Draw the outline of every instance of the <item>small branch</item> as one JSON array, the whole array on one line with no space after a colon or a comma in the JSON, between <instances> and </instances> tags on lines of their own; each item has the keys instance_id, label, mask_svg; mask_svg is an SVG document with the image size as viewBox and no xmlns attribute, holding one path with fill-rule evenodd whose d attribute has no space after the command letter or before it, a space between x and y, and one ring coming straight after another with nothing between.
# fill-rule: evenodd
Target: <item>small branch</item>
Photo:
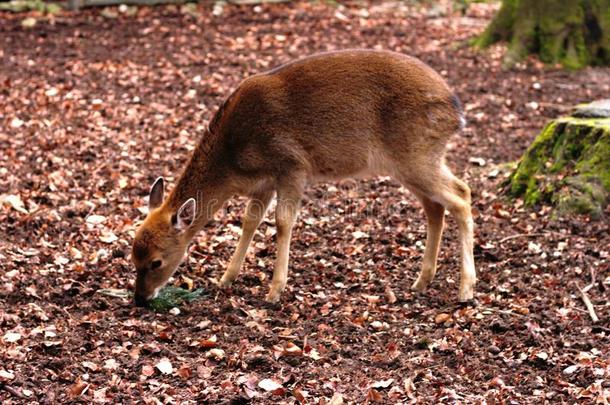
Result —
<instances>
[{"instance_id":1,"label":"small branch","mask_svg":"<svg viewBox=\"0 0 610 405\"><path fill-rule=\"evenodd\" d=\"M593 323L600 321L596 313L593 305L587 295L585 291L582 289L580 287L576 282L575 285L579 291L581 295L581 298L585 305L588 311L590 317Z\"/></svg>"},{"instance_id":2,"label":"small branch","mask_svg":"<svg viewBox=\"0 0 610 405\"><path fill-rule=\"evenodd\" d=\"M74 319L70 313L64 308L57 305L53 303L48 303L49 306L53 307L58 310L63 312L68 316L69 320L69 321L73 321Z\"/></svg>"},{"instance_id":3,"label":"small branch","mask_svg":"<svg viewBox=\"0 0 610 405\"><path fill-rule=\"evenodd\" d=\"M524 233L508 236L500 240L498 243L501 244L509 240L515 239L523 237L540 237L550 235L555 235L567 237L569 237L572 235L568 235L561 233L549 231L548 232L540 233Z\"/></svg>"},{"instance_id":4,"label":"small branch","mask_svg":"<svg viewBox=\"0 0 610 405\"><path fill-rule=\"evenodd\" d=\"M499 241L499 245L509 240L515 239L523 237L535 237L546 236L546 234L542 233L521 233L523 234L518 234L509 236L504 238Z\"/></svg>"},{"instance_id":5,"label":"small branch","mask_svg":"<svg viewBox=\"0 0 610 405\"><path fill-rule=\"evenodd\" d=\"M543 107L548 107L556 109L560 111L561 112L569 112L573 108L572 106L568 106L561 104L545 102L540 102L539 105Z\"/></svg>"},{"instance_id":6,"label":"small branch","mask_svg":"<svg viewBox=\"0 0 610 405\"><path fill-rule=\"evenodd\" d=\"M0 389L3 389L14 396L19 398L21 399L25 399L26 397L20 392L14 388L10 386L3 383L0 383Z\"/></svg>"},{"instance_id":7,"label":"small branch","mask_svg":"<svg viewBox=\"0 0 610 405\"><path fill-rule=\"evenodd\" d=\"M498 309L491 307L486 307L480 306L482 307L476 308L481 310L482 311L489 311L498 313L511 316L526 317L526 315L506 310Z\"/></svg>"}]
</instances>

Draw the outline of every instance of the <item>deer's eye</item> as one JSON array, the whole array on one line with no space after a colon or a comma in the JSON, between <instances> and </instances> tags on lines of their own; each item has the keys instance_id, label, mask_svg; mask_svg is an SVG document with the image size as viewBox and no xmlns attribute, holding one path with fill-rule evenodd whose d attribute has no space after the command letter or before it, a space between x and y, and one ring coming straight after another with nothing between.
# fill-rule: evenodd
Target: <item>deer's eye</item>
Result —
<instances>
[{"instance_id":1,"label":"deer's eye","mask_svg":"<svg viewBox=\"0 0 610 405\"><path fill-rule=\"evenodd\" d=\"M151 264L151 269L154 270L160 268L162 264L162 261L160 260L154 260Z\"/></svg>"}]
</instances>

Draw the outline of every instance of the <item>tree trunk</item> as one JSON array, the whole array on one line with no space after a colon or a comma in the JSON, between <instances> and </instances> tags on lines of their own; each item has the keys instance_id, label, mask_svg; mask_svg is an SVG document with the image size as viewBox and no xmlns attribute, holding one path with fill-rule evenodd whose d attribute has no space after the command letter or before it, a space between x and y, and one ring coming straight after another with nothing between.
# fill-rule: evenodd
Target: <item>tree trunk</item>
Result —
<instances>
[{"instance_id":1,"label":"tree trunk","mask_svg":"<svg viewBox=\"0 0 610 405\"><path fill-rule=\"evenodd\" d=\"M507 65L511 65L519 61L529 54L536 54L545 63L559 63L568 68L578 68L589 65L610 65L610 0L503 0L501 9L483 34L477 41L477 45L485 47L499 41L509 41L509 48L504 60Z\"/></svg>"}]
</instances>

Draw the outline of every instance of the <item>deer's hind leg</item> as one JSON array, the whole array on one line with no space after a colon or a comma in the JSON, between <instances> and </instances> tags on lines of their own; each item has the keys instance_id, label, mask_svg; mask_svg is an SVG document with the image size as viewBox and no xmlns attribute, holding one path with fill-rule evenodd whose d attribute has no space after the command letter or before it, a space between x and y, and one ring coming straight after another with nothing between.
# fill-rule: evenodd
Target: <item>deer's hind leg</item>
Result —
<instances>
[{"instance_id":1,"label":"deer's hind leg","mask_svg":"<svg viewBox=\"0 0 610 405\"><path fill-rule=\"evenodd\" d=\"M473 253L473 223L471 211L471 195L470 188L462 181L456 178L445 164L441 163L437 168L429 168L417 171L419 175L416 179L411 171L411 176L406 176L402 179L403 183L419 197L428 218L428 228L426 249L421 273L413 286L414 289L422 290L431 282L436 270L436 261L442 233L444 209L448 210L457 221L461 248L461 269L459 293L459 301L466 301L473 298L476 275Z\"/></svg>"},{"instance_id":2,"label":"deer's hind leg","mask_svg":"<svg viewBox=\"0 0 610 405\"><path fill-rule=\"evenodd\" d=\"M277 189L276 223L277 231L277 255L272 279L269 292L264 299L268 302L278 302L287 282L290 244L292 231L299 209L306 178L305 173L296 173L288 174L278 182Z\"/></svg>"},{"instance_id":3,"label":"deer's hind leg","mask_svg":"<svg viewBox=\"0 0 610 405\"><path fill-rule=\"evenodd\" d=\"M428 286L433 279L436 273L437 263L437 259L441 242L444 224L444 215L445 209L443 205L436 202L425 196L420 196L418 198L422 205L427 218L427 236L421 272L412 287L413 290L422 291Z\"/></svg>"}]
</instances>

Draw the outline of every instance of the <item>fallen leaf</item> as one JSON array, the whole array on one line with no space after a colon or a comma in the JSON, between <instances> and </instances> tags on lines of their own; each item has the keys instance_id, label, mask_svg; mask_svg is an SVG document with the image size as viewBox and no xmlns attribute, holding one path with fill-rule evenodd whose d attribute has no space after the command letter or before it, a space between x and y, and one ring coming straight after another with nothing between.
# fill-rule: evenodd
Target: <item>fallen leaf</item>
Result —
<instances>
[{"instance_id":1,"label":"fallen leaf","mask_svg":"<svg viewBox=\"0 0 610 405\"><path fill-rule=\"evenodd\" d=\"M496 376L490 382L490 384L492 387L501 388L505 387L505 383L504 382L501 378Z\"/></svg>"},{"instance_id":2,"label":"fallen leaf","mask_svg":"<svg viewBox=\"0 0 610 405\"><path fill-rule=\"evenodd\" d=\"M118 364L115 359L112 359L112 358L105 361L104 364L103 368L109 370L113 371L117 369L118 368Z\"/></svg>"},{"instance_id":3,"label":"fallen leaf","mask_svg":"<svg viewBox=\"0 0 610 405\"><path fill-rule=\"evenodd\" d=\"M573 374L573 373L579 369L579 366L577 365L573 365L566 367L563 371L564 374L569 375Z\"/></svg>"},{"instance_id":4,"label":"fallen leaf","mask_svg":"<svg viewBox=\"0 0 610 405\"><path fill-rule=\"evenodd\" d=\"M4 335L3 339L5 342L10 343L14 343L20 340L21 339L21 335L19 333L13 332L8 332Z\"/></svg>"},{"instance_id":5,"label":"fallen leaf","mask_svg":"<svg viewBox=\"0 0 610 405\"><path fill-rule=\"evenodd\" d=\"M5 380L11 380L15 378L15 376L13 372L11 371L7 371L4 369L0 369L0 379Z\"/></svg>"},{"instance_id":6,"label":"fallen leaf","mask_svg":"<svg viewBox=\"0 0 610 405\"><path fill-rule=\"evenodd\" d=\"M303 353L300 347L299 347L295 344L291 342L288 342L284 348L284 355L289 356L301 356Z\"/></svg>"},{"instance_id":7,"label":"fallen leaf","mask_svg":"<svg viewBox=\"0 0 610 405\"><path fill-rule=\"evenodd\" d=\"M163 358L154 366L163 374L172 374L173 372L173 368L171 363L168 358Z\"/></svg>"},{"instance_id":8,"label":"fallen leaf","mask_svg":"<svg viewBox=\"0 0 610 405\"><path fill-rule=\"evenodd\" d=\"M181 377L187 379L191 377L192 373L192 372L191 368L186 365L182 365L177 371L177 374Z\"/></svg>"},{"instance_id":9,"label":"fallen leaf","mask_svg":"<svg viewBox=\"0 0 610 405\"><path fill-rule=\"evenodd\" d=\"M0 202L3 204L7 204L11 206L15 210L25 214L29 214L28 210L25 207L24 203L19 195L4 195L0 197Z\"/></svg>"},{"instance_id":10,"label":"fallen leaf","mask_svg":"<svg viewBox=\"0 0 610 405\"><path fill-rule=\"evenodd\" d=\"M199 346L205 349L211 348L215 348L217 345L217 337L218 336L214 335L210 337L211 338L200 340L199 342Z\"/></svg>"},{"instance_id":11,"label":"fallen leaf","mask_svg":"<svg viewBox=\"0 0 610 405\"><path fill-rule=\"evenodd\" d=\"M258 382L258 387L268 392L277 390L278 389L283 388L283 386L279 383L274 380L270 379L264 379Z\"/></svg>"},{"instance_id":12,"label":"fallen leaf","mask_svg":"<svg viewBox=\"0 0 610 405\"><path fill-rule=\"evenodd\" d=\"M81 364L86 368L94 372L99 370L99 366L96 364L90 361L83 361Z\"/></svg>"},{"instance_id":13,"label":"fallen leaf","mask_svg":"<svg viewBox=\"0 0 610 405\"><path fill-rule=\"evenodd\" d=\"M358 239L364 238L368 238L369 236L368 234L361 231L356 231L352 233L353 238L357 240Z\"/></svg>"},{"instance_id":14,"label":"fallen leaf","mask_svg":"<svg viewBox=\"0 0 610 405\"><path fill-rule=\"evenodd\" d=\"M404 384L405 392L409 398L413 398L416 391L416 388L413 382L413 379L409 377L404 380Z\"/></svg>"},{"instance_id":15,"label":"fallen leaf","mask_svg":"<svg viewBox=\"0 0 610 405\"><path fill-rule=\"evenodd\" d=\"M367 400L369 400L371 402L381 402L383 399L382 395L377 391L374 389L372 388L368 390L367 396Z\"/></svg>"},{"instance_id":16,"label":"fallen leaf","mask_svg":"<svg viewBox=\"0 0 610 405\"><path fill-rule=\"evenodd\" d=\"M106 392L108 388L100 388L102 389L95 390L94 393L93 398L94 396L94 402L102 403L106 403L107 401L107 399Z\"/></svg>"},{"instance_id":17,"label":"fallen leaf","mask_svg":"<svg viewBox=\"0 0 610 405\"><path fill-rule=\"evenodd\" d=\"M48 97L52 97L56 96L59 92L57 88L53 87L51 87L45 91L45 95Z\"/></svg>"},{"instance_id":18,"label":"fallen leaf","mask_svg":"<svg viewBox=\"0 0 610 405\"><path fill-rule=\"evenodd\" d=\"M304 404L306 403L306 400L302 392L297 388L294 389L290 392L299 403Z\"/></svg>"},{"instance_id":19,"label":"fallen leaf","mask_svg":"<svg viewBox=\"0 0 610 405\"><path fill-rule=\"evenodd\" d=\"M84 394L87 390L89 386L90 385L85 382L84 382L79 378L78 378L75 384L70 387L68 391L68 396L72 399L76 398Z\"/></svg>"},{"instance_id":20,"label":"fallen leaf","mask_svg":"<svg viewBox=\"0 0 610 405\"><path fill-rule=\"evenodd\" d=\"M485 159L478 157L470 157L469 160L469 162L477 165L483 167L481 166L485 166L486 162Z\"/></svg>"},{"instance_id":21,"label":"fallen leaf","mask_svg":"<svg viewBox=\"0 0 610 405\"><path fill-rule=\"evenodd\" d=\"M90 224L97 225L102 223L106 221L106 217L101 215L90 215L86 218L86 222Z\"/></svg>"},{"instance_id":22,"label":"fallen leaf","mask_svg":"<svg viewBox=\"0 0 610 405\"><path fill-rule=\"evenodd\" d=\"M17 117L15 117L11 120L10 124L11 128L17 129L21 127L24 123L25 122Z\"/></svg>"},{"instance_id":23,"label":"fallen leaf","mask_svg":"<svg viewBox=\"0 0 610 405\"><path fill-rule=\"evenodd\" d=\"M154 367L150 365L144 365L142 368L141 374L147 377L154 375L155 371Z\"/></svg>"},{"instance_id":24,"label":"fallen leaf","mask_svg":"<svg viewBox=\"0 0 610 405\"><path fill-rule=\"evenodd\" d=\"M436 324L440 324L445 322L451 319L451 315L446 313L440 313L436 315L434 320Z\"/></svg>"},{"instance_id":25,"label":"fallen leaf","mask_svg":"<svg viewBox=\"0 0 610 405\"><path fill-rule=\"evenodd\" d=\"M214 348L212 349L206 353L206 357L210 358L211 357L212 357L218 361L224 359L225 355L225 354L224 350L216 348Z\"/></svg>"},{"instance_id":26,"label":"fallen leaf","mask_svg":"<svg viewBox=\"0 0 610 405\"><path fill-rule=\"evenodd\" d=\"M328 405L343 405L344 402L342 394L338 393L334 393L333 396L328 403Z\"/></svg>"},{"instance_id":27,"label":"fallen leaf","mask_svg":"<svg viewBox=\"0 0 610 405\"><path fill-rule=\"evenodd\" d=\"M384 292L386 299L389 304L393 304L397 302L397 299L395 294L392 289L389 285L386 285Z\"/></svg>"},{"instance_id":28,"label":"fallen leaf","mask_svg":"<svg viewBox=\"0 0 610 405\"><path fill-rule=\"evenodd\" d=\"M108 243L108 244L116 242L118 239L118 238L113 232L109 231L105 231L101 233L99 238L101 242Z\"/></svg>"},{"instance_id":29,"label":"fallen leaf","mask_svg":"<svg viewBox=\"0 0 610 405\"><path fill-rule=\"evenodd\" d=\"M37 23L37 21L35 18L31 17L27 17L21 21L21 25L25 28L30 28L34 27Z\"/></svg>"},{"instance_id":30,"label":"fallen leaf","mask_svg":"<svg viewBox=\"0 0 610 405\"><path fill-rule=\"evenodd\" d=\"M390 379L386 380L383 380L377 381L371 384L370 387L379 389L380 388L388 388L394 381L394 379Z\"/></svg>"}]
</instances>

